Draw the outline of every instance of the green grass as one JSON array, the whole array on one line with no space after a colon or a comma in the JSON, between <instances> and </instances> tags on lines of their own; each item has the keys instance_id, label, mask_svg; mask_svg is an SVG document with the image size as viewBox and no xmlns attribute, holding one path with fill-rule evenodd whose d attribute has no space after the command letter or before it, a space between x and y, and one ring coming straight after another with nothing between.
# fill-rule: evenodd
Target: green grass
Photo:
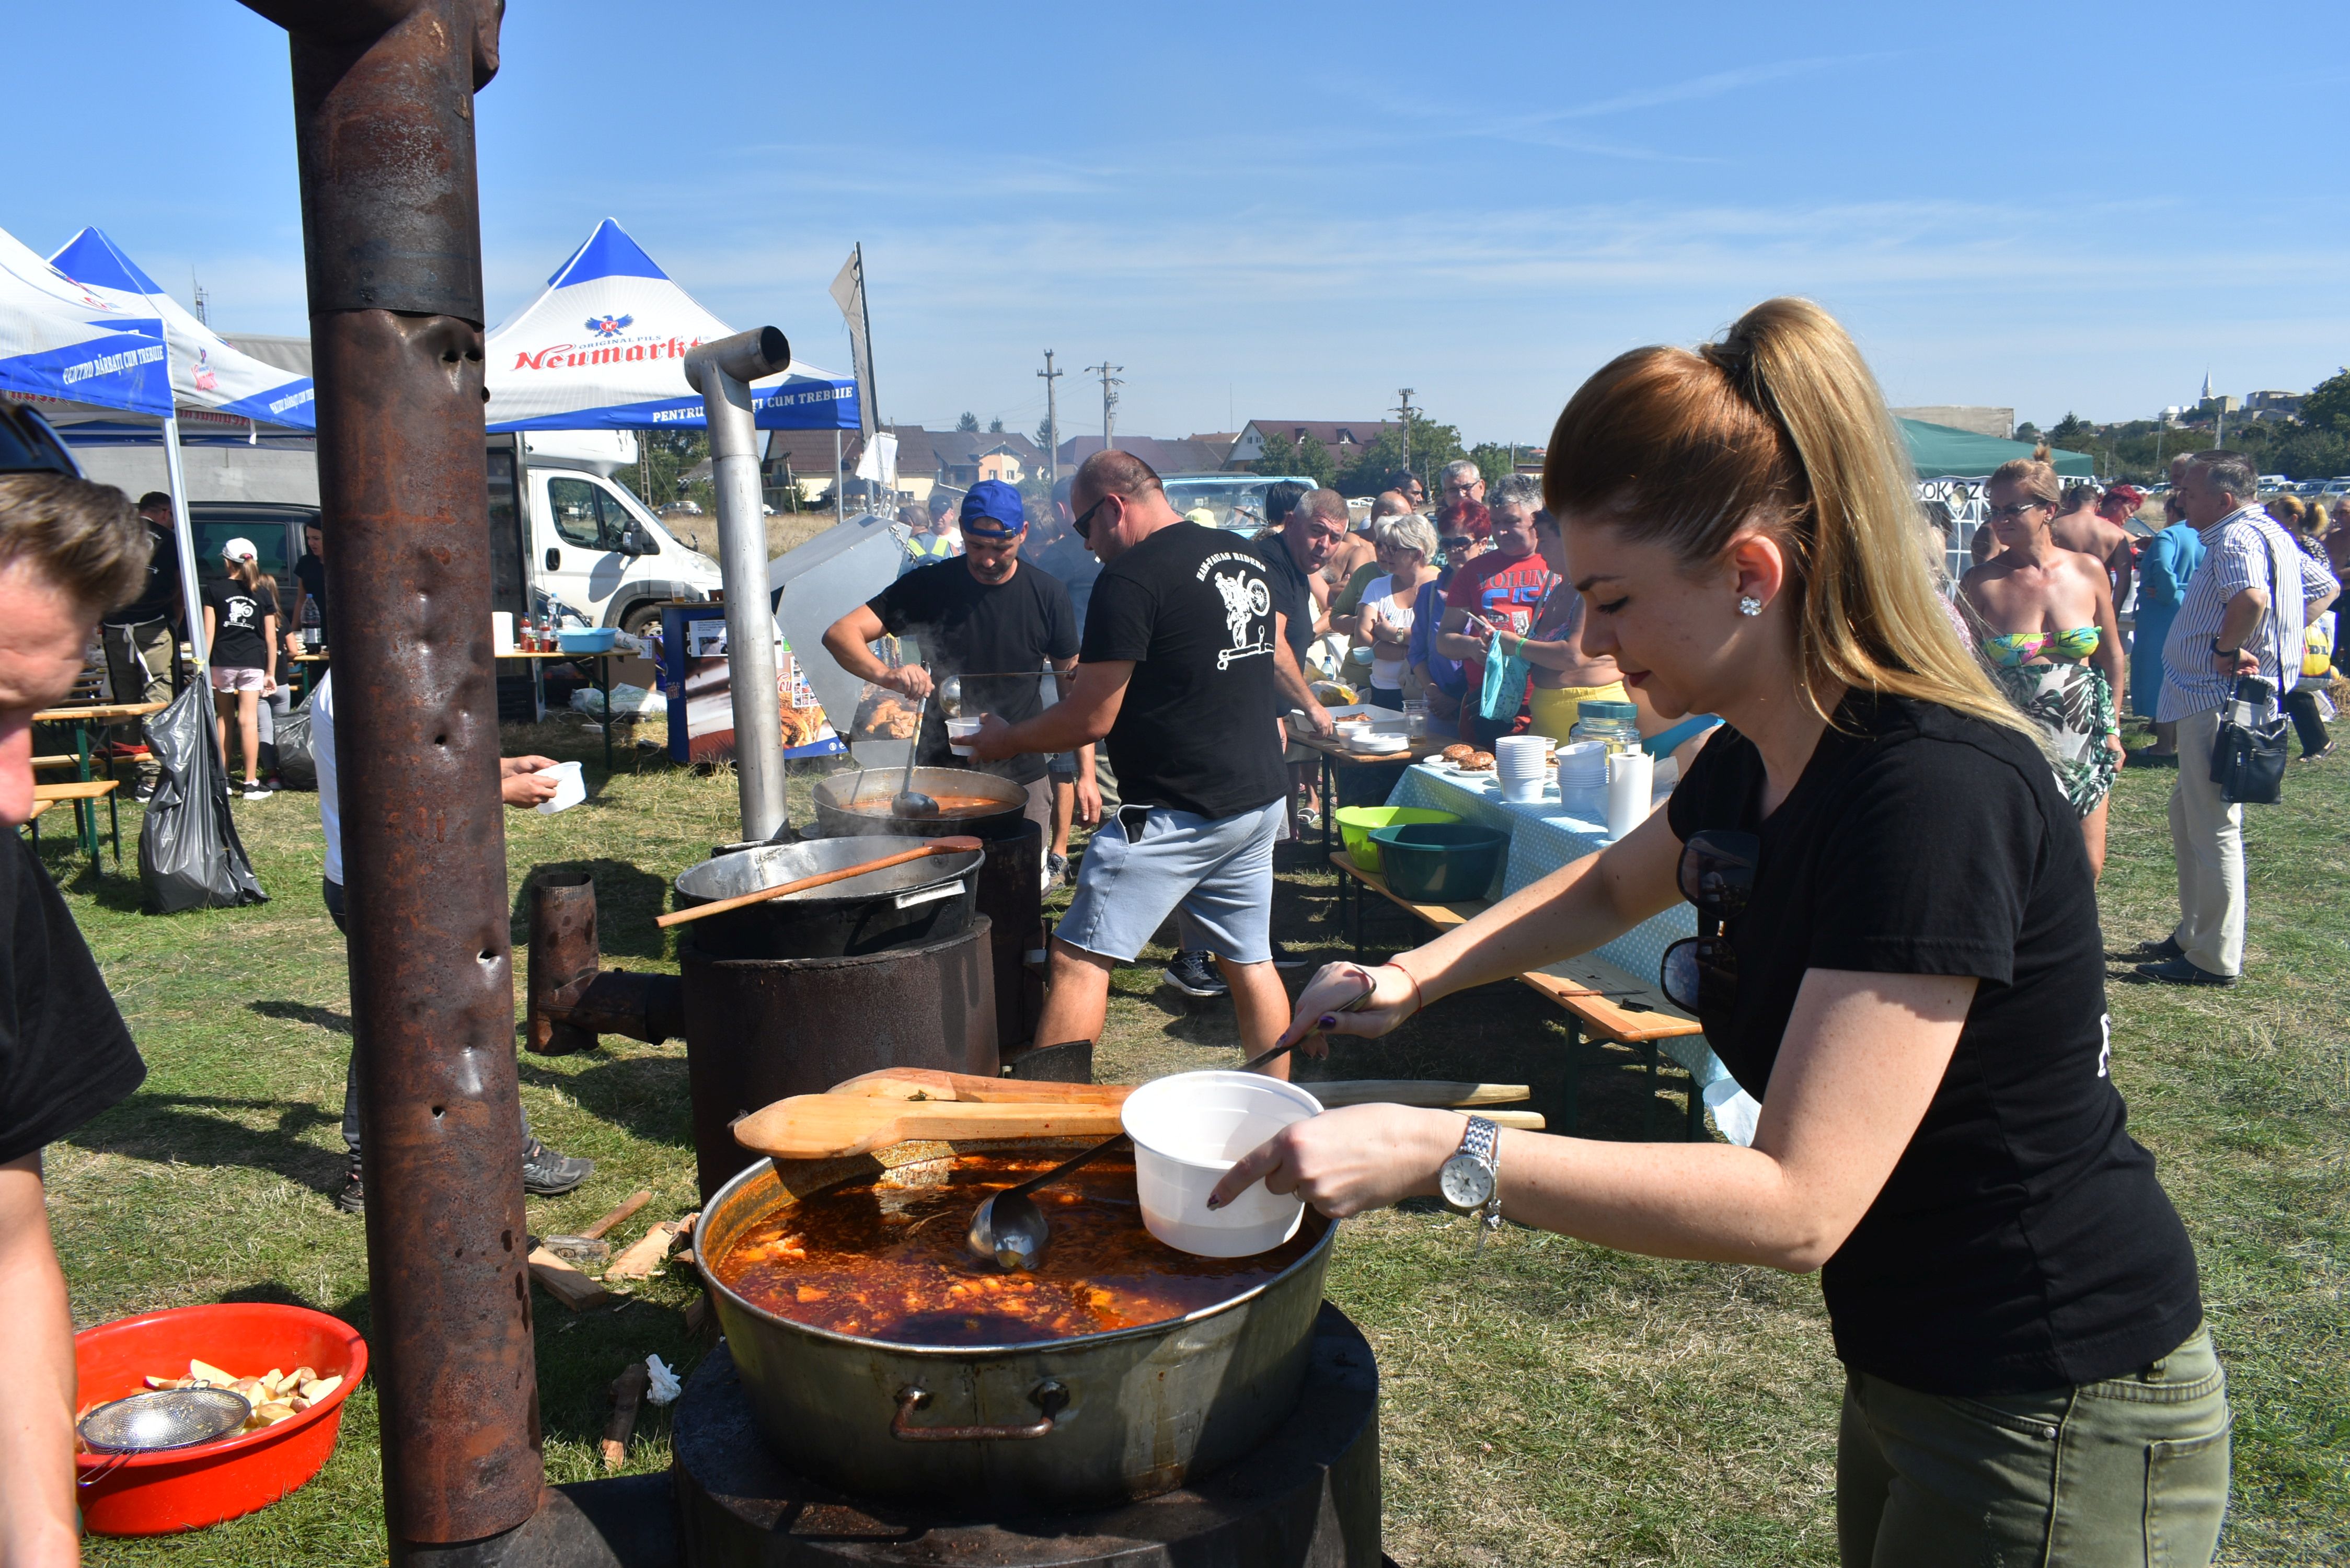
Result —
<instances>
[{"instance_id":1,"label":"green grass","mask_svg":"<svg viewBox=\"0 0 2350 1568\"><path fill-rule=\"evenodd\" d=\"M1761 1271L1649 1261L1513 1227L1474 1256L1466 1222L1421 1205L1348 1222L1329 1287L1378 1348L1388 1550L1403 1564L1833 1563L1833 1428L1841 1384L1814 1282ZM2303 1564L2350 1552L2350 1185L2343 1127L2350 1107L2350 766L2294 767L2285 806L2248 812L2252 888L2248 983L2229 992L2113 988L2114 1073L2199 1248L2206 1303L2236 1397L2236 1483L2223 1562ZM300 1301L369 1326L362 1224L332 1210L349 1007L339 940L317 899L321 843L313 798L293 794L234 808L271 903L260 909L141 917L133 875L92 881L55 826L43 846L151 1065L142 1092L48 1152L52 1214L78 1323L222 1298ZM623 766L587 806L555 817L508 813L509 885L555 863L597 873L607 959L635 968L674 966L652 919L668 877L734 834L733 779ZM599 1165L579 1193L529 1204L534 1231L577 1229L640 1185L657 1195L644 1220L684 1211L694 1197L682 1048L614 1042L579 1057L523 1059L522 1095L542 1137ZM352 1397L338 1451L317 1482L260 1514L185 1538L90 1543L93 1563L343 1564L383 1558L373 1390ZM687 1366L702 1352L683 1330L684 1284L656 1278L622 1306L576 1316L537 1295L539 1387L552 1480L589 1476L609 1379L649 1351ZM1536 1078L1563 1039L1555 1012L1521 986L1457 997L1384 1042L1348 1044L1309 1075ZM1236 1059L1229 1004L1188 1004L1156 982L1163 949L1118 975L1097 1075L1106 1080ZM2122 775L2102 898L2109 948L2163 933L2174 916L2164 772ZM1276 923L1302 955L1337 956L1329 876L1284 870ZM1586 1131L1637 1137L1647 1084L1625 1058L1586 1079ZM583 758L598 777L600 752L574 730L509 732L506 744ZM631 1468L667 1465L666 1417L649 1411Z\"/></svg>"}]
</instances>

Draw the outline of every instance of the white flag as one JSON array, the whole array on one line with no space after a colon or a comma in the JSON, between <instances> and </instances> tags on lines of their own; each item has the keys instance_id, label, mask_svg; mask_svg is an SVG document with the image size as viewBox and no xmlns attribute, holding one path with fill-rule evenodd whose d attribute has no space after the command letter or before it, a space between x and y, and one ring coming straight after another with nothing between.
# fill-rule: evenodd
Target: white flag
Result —
<instances>
[{"instance_id":1,"label":"white flag","mask_svg":"<svg viewBox=\"0 0 2350 1568\"><path fill-rule=\"evenodd\" d=\"M871 437L860 456L856 471L857 477L877 483L893 495L898 487L897 462L899 440L893 433L882 432Z\"/></svg>"},{"instance_id":2,"label":"white flag","mask_svg":"<svg viewBox=\"0 0 2350 1568\"><path fill-rule=\"evenodd\" d=\"M852 370L858 384L861 430L869 438L875 434L879 422L875 394L869 336L869 313L866 302L860 244L854 248L827 291L844 316L850 336Z\"/></svg>"}]
</instances>

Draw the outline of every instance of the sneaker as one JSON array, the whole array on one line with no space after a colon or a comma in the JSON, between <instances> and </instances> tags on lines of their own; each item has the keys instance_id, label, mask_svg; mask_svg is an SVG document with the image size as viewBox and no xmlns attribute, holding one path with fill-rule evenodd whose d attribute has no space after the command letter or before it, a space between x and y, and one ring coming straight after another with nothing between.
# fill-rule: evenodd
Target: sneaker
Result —
<instances>
[{"instance_id":1,"label":"sneaker","mask_svg":"<svg viewBox=\"0 0 2350 1568\"><path fill-rule=\"evenodd\" d=\"M2174 938L2168 936L2160 940L2142 942L2123 955L2126 959L2145 961L2184 961L2184 951L2176 942Z\"/></svg>"},{"instance_id":2,"label":"sneaker","mask_svg":"<svg viewBox=\"0 0 2350 1568\"><path fill-rule=\"evenodd\" d=\"M2338 742L2329 740L2326 744L2315 751L2303 753L2297 761L2304 763L2323 761L2334 754Z\"/></svg>"},{"instance_id":3,"label":"sneaker","mask_svg":"<svg viewBox=\"0 0 2350 1568\"><path fill-rule=\"evenodd\" d=\"M333 1199L335 1207L341 1211L356 1214L363 1214L365 1208L365 1196L359 1161L355 1156L348 1164L345 1183Z\"/></svg>"},{"instance_id":4,"label":"sneaker","mask_svg":"<svg viewBox=\"0 0 2350 1568\"><path fill-rule=\"evenodd\" d=\"M243 798L248 801L270 799L271 792L256 780L248 780L244 783L242 791Z\"/></svg>"},{"instance_id":5,"label":"sneaker","mask_svg":"<svg viewBox=\"0 0 2350 1568\"><path fill-rule=\"evenodd\" d=\"M556 1196L569 1192L582 1184L595 1169L595 1163L589 1159L566 1156L546 1147L534 1137L525 1150L522 1171L525 1192L536 1196Z\"/></svg>"},{"instance_id":6,"label":"sneaker","mask_svg":"<svg viewBox=\"0 0 2350 1568\"><path fill-rule=\"evenodd\" d=\"M1059 885L1066 878L1068 867L1068 857L1061 854L1048 854L1046 861L1045 890L1050 891L1052 888Z\"/></svg>"},{"instance_id":7,"label":"sneaker","mask_svg":"<svg viewBox=\"0 0 2350 1568\"><path fill-rule=\"evenodd\" d=\"M1203 999L1229 995L1229 987L1215 966L1212 955L1205 950L1190 950L1178 952L1172 963L1162 971L1162 980L1190 997Z\"/></svg>"},{"instance_id":8,"label":"sneaker","mask_svg":"<svg viewBox=\"0 0 2350 1568\"><path fill-rule=\"evenodd\" d=\"M2232 987L2239 983L2239 977L2205 971L2184 957L2161 961L2139 964L2133 971L2133 976L2144 981L2197 986Z\"/></svg>"}]
</instances>

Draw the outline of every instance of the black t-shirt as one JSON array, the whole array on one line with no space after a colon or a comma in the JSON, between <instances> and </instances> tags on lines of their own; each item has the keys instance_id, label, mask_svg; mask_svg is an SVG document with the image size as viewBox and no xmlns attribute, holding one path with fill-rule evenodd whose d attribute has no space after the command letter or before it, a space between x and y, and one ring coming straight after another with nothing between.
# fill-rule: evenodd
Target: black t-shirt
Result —
<instances>
[{"instance_id":1,"label":"black t-shirt","mask_svg":"<svg viewBox=\"0 0 2350 1568\"><path fill-rule=\"evenodd\" d=\"M1742 1086L1762 1098L1806 970L1975 976L1979 982L1950 1064L1918 1130L1865 1216L1821 1272L1838 1355L1847 1365L1923 1392L1960 1395L2026 1392L2118 1376L2169 1352L2201 1321L2193 1249L2146 1151L2126 1133L2126 1107L2108 1074L2109 1023L2095 888L2076 820L2040 752L2019 734L1924 702L1850 697L1785 800L1762 819L1762 763L1752 742L1727 726L1704 748L1670 799L1669 822L1682 839L1705 827L1758 833L1762 847L1751 903L1728 929L1740 971L1732 1010L1703 1019L1707 1039Z\"/></svg>"},{"instance_id":2,"label":"black t-shirt","mask_svg":"<svg viewBox=\"0 0 2350 1568\"><path fill-rule=\"evenodd\" d=\"M328 632L328 604L323 559L307 552L296 562L293 570L307 598L316 603L322 637L330 647L333 639Z\"/></svg>"},{"instance_id":3,"label":"black t-shirt","mask_svg":"<svg viewBox=\"0 0 2350 1568\"><path fill-rule=\"evenodd\" d=\"M1080 644L1076 620L1066 588L1052 575L1024 562L1007 583L988 585L975 577L963 559L953 558L912 569L868 603L889 634L915 636L933 680L966 671L996 672L1031 670L1036 674L1000 678L965 678L962 684L962 713L968 719L988 711L1016 724L1044 709L1042 680L1047 662L1076 658ZM917 753L920 764L983 771L1024 784L1043 777L1048 765L1044 755L1027 753L1002 762L985 763L951 753L941 704L933 698L924 716Z\"/></svg>"},{"instance_id":4,"label":"black t-shirt","mask_svg":"<svg viewBox=\"0 0 2350 1568\"><path fill-rule=\"evenodd\" d=\"M151 539L151 551L140 593L135 599L102 616L104 624L123 626L145 623L168 618L181 603L181 576L175 534L150 520L145 522Z\"/></svg>"},{"instance_id":5,"label":"black t-shirt","mask_svg":"<svg viewBox=\"0 0 2350 1568\"><path fill-rule=\"evenodd\" d=\"M0 850L0 907L11 910L12 926L0 954L0 1162L16 1160L57 1140L139 1088L145 1067L89 951L56 888L26 841L10 833L11 845Z\"/></svg>"},{"instance_id":6,"label":"black t-shirt","mask_svg":"<svg viewBox=\"0 0 2350 1568\"><path fill-rule=\"evenodd\" d=\"M214 642L209 660L214 667L231 669L267 669L263 636L264 618L279 614L276 597L265 587L247 587L232 577L205 585L201 601L214 611Z\"/></svg>"},{"instance_id":7,"label":"black t-shirt","mask_svg":"<svg viewBox=\"0 0 2350 1568\"><path fill-rule=\"evenodd\" d=\"M1285 633L1287 641L1302 670L1305 669L1306 652L1313 642L1315 608L1306 572L1296 565L1278 527L1253 542L1254 550L1266 567L1275 609L1286 618Z\"/></svg>"},{"instance_id":8,"label":"black t-shirt","mask_svg":"<svg viewBox=\"0 0 2350 1568\"><path fill-rule=\"evenodd\" d=\"M1221 818L1261 807L1282 797L1285 787L1275 709L1273 617L1275 594L1263 561L1241 538L1195 524L1180 521L1163 527L1107 565L1094 586L1081 658L1086 662L1132 661L1135 667L1107 744L1123 800Z\"/></svg>"}]
</instances>

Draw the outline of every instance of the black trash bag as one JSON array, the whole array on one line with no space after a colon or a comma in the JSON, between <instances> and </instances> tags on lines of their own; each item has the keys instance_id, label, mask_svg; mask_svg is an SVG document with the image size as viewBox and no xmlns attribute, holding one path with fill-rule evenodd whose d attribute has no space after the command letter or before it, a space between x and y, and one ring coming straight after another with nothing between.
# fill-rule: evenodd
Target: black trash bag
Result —
<instances>
[{"instance_id":1,"label":"black trash bag","mask_svg":"<svg viewBox=\"0 0 2350 1568\"><path fill-rule=\"evenodd\" d=\"M228 797L226 771L218 753L211 692L206 684L192 684L142 725L146 743L161 773L140 830L139 860L144 908L148 913L169 913L193 909L260 903L267 901L234 830Z\"/></svg>"},{"instance_id":2,"label":"black trash bag","mask_svg":"<svg viewBox=\"0 0 2350 1568\"><path fill-rule=\"evenodd\" d=\"M314 791L317 788L316 765L311 748L311 711L307 699L287 716L277 721L275 727L276 770L282 785L288 790Z\"/></svg>"}]
</instances>

